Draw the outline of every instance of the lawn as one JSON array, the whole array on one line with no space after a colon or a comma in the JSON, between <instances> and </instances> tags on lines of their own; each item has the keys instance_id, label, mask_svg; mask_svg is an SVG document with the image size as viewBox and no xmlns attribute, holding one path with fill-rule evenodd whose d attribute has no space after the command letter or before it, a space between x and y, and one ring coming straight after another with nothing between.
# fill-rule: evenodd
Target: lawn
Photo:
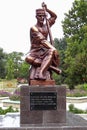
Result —
<instances>
[{"instance_id":1,"label":"lawn","mask_svg":"<svg viewBox=\"0 0 87 130\"><path fill-rule=\"evenodd\" d=\"M15 90L17 87L17 80L15 79L9 80L4 79L0 80L0 90L3 90L11 92Z\"/></svg>"}]
</instances>

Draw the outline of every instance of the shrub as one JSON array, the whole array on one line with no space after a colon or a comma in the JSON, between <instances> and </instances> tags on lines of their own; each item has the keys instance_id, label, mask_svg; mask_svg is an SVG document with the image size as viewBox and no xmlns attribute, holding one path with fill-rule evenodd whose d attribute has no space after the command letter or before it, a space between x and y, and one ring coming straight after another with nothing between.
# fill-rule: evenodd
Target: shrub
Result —
<instances>
[{"instance_id":1,"label":"shrub","mask_svg":"<svg viewBox=\"0 0 87 130\"><path fill-rule=\"evenodd\" d=\"M85 82L83 86L84 90L86 90L87 92L87 84Z\"/></svg>"},{"instance_id":2,"label":"shrub","mask_svg":"<svg viewBox=\"0 0 87 130\"><path fill-rule=\"evenodd\" d=\"M9 97L11 101L12 100L20 100L20 88L17 88L13 93L12 95L10 92L2 90L0 90L0 97Z\"/></svg>"},{"instance_id":3,"label":"shrub","mask_svg":"<svg viewBox=\"0 0 87 130\"><path fill-rule=\"evenodd\" d=\"M15 100L13 101L20 100L20 95L13 94L10 96L10 100Z\"/></svg>"},{"instance_id":4,"label":"shrub","mask_svg":"<svg viewBox=\"0 0 87 130\"><path fill-rule=\"evenodd\" d=\"M20 88L17 88L10 97L10 100L20 100Z\"/></svg>"},{"instance_id":5,"label":"shrub","mask_svg":"<svg viewBox=\"0 0 87 130\"><path fill-rule=\"evenodd\" d=\"M80 84L74 87L81 90L87 91L87 83L83 83L85 84Z\"/></svg>"},{"instance_id":6,"label":"shrub","mask_svg":"<svg viewBox=\"0 0 87 130\"><path fill-rule=\"evenodd\" d=\"M86 111L76 108L75 108L73 104L70 104L69 107L69 112L71 112L77 114L87 114L87 110L84 110Z\"/></svg>"},{"instance_id":7,"label":"shrub","mask_svg":"<svg viewBox=\"0 0 87 130\"><path fill-rule=\"evenodd\" d=\"M15 109L14 110L12 106L7 107L9 108L3 109L0 107L0 115L3 115L9 112L19 112L19 110L17 108Z\"/></svg>"},{"instance_id":8,"label":"shrub","mask_svg":"<svg viewBox=\"0 0 87 130\"><path fill-rule=\"evenodd\" d=\"M68 97L78 97L87 96L87 91L85 89L84 91L81 85L78 85L78 89L76 85L76 88L73 90L67 89L66 94Z\"/></svg>"}]
</instances>

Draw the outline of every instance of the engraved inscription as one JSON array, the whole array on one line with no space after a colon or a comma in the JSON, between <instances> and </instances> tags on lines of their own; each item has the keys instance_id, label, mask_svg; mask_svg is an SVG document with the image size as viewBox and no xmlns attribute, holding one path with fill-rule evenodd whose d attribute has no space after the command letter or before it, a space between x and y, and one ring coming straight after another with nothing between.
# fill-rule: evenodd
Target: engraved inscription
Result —
<instances>
[{"instance_id":1,"label":"engraved inscription","mask_svg":"<svg viewBox=\"0 0 87 130\"><path fill-rule=\"evenodd\" d=\"M31 92L30 95L30 110L56 110L57 108L57 93L55 92Z\"/></svg>"}]
</instances>

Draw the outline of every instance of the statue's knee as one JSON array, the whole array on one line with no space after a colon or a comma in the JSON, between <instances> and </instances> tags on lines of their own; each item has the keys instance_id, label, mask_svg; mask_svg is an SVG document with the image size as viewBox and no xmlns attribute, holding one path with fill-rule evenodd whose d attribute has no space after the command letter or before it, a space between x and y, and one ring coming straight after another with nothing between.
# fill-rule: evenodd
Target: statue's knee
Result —
<instances>
[{"instance_id":1,"label":"statue's knee","mask_svg":"<svg viewBox=\"0 0 87 130\"><path fill-rule=\"evenodd\" d=\"M34 58L30 57L26 57L25 60L27 63L32 64L34 60Z\"/></svg>"}]
</instances>

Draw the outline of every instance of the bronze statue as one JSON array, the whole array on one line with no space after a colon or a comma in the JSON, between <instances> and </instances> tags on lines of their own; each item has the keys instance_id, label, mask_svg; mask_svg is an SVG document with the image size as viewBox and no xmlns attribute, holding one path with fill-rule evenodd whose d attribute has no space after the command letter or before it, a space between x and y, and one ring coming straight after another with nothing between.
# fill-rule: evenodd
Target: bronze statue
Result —
<instances>
[{"instance_id":1,"label":"bronze statue","mask_svg":"<svg viewBox=\"0 0 87 130\"><path fill-rule=\"evenodd\" d=\"M42 7L41 9L37 9L36 12L36 16L37 22L35 26L34 24L34 26L30 28L30 34L31 48L29 53L25 60L27 60L25 61L31 65L30 70L30 80L52 80L52 71L54 71L58 74L62 73L61 72L61 70L57 68L59 64L59 57L58 53L56 49L53 45L52 35L51 34L50 27L54 24L57 17L55 13L48 9L46 4L44 3L42 3ZM47 39L47 38L49 34L50 41L50 43ZM47 14L51 15L49 19Z\"/></svg>"}]
</instances>

